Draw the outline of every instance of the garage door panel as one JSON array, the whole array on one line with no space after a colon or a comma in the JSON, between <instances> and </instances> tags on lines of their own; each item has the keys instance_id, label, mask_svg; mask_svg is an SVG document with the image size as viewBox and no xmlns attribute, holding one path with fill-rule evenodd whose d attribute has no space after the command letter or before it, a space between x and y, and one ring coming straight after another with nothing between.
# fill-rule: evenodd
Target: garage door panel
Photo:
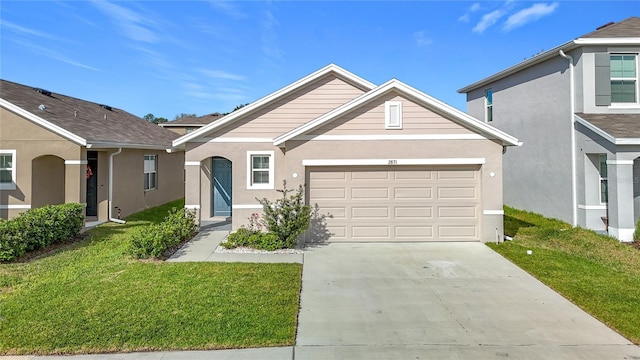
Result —
<instances>
[{"instance_id":1,"label":"garage door panel","mask_svg":"<svg viewBox=\"0 0 640 360\"><path fill-rule=\"evenodd\" d=\"M479 173L476 168L472 170L459 168L439 169L427 166L403 167L384 166L359 169L335 167L325 171L315 171L309 168L309 197L312 205L318 204L321 215L327 215L327 229L332 235L329 241L426 241L479 240L481 210L479 195Z\"/></svg>"},{"instance_id":2,"label":"garage door panel","mask_svg":"<svg viewBox=\"0 0 640 360\"><path fill-rule=\"evenodd\" d=\"M475 199L477 195L476 194L476 188L472 187L440 187L437 189L438 199L442 200L447 199Z\"/></svg>"},{"instance_id":3,"label":"garage door panel","mask_svg":"<svg viewBox=\"0 0 640 360\"><path fill-rule=\"evenodd\" d=\"M438 217L442 219L444 218L469 219L475 219L478 215L475 206L439 206L438 209Z\"/></svg>"},{"instance_id":4,"label":"garage door panel","mask_svg":"<svg viewBox=\"0 0 640 360\"><path fill-rule=\"evenodd\" d=\"M395 187L394 190L394 195L395 199L407 199L424 200L428 200L433 198L433 189L429 187L417 187L413 188L401 187Z\"/></svg>"},{"instance_id":5,"label":"garage door panel","mask_svg":"<svg viewBox=\"0 0 640 360\"><path fill-rule=\"evenodd\" d=\"M377 188L361 187L351 188L351 198L354 200L362 200L373 199L377 200L382 199L389 199L389 188Z\"/></svg>"},{"instance_id":6,"label":"garage door panel","mask_svg":"<svg viewBox=\"0 0 640 360\"><path fill-rule=\"evenodd\" d=\"M427 220L433 218L433 208L425 206L417 207L418 206L411 207L407 207L395 206L395 219L420 219Z\"/></svg>"}]
</instances>

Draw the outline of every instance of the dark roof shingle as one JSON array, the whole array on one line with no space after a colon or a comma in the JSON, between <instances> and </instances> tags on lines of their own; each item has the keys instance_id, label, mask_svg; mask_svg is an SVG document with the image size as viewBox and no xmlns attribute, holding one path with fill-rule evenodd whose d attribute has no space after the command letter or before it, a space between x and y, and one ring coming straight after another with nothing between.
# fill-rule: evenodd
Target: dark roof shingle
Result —
<instances>
[{"instance_id":1,"label":"dark roof shingle","mask_svg":"<svg viewBox=\"0 0 640 360\"><path fill-rule=\"evenodd\" d=\"M164 123L160 124L163 126L176 126L181 125L179 126L194 125L205 125L210 123L221 118L226 115L215 112L217 113L208 114L198 117L183 117L179 119Z\"/></svg>"},{"instance_id":2,"label":"dark roof shingle","mask_svg":"<svg viewBox=\"0 0 640 360\"><path fill-rule=\"evenodd\" d=\"M640 114L594 114L576 113L576 115L607 133L616 138L640 138Z\"/></svg>"},{"instance_id":3,"label":"dark roof shingle","mask_svg":"<svg viewBox=\"0 0 640 360\"><path fill-rule=\"evenodd\" d=\"M149 146L171 148L171 142L179 136L179 135L120 109L99 104L52 92L40 91L36 88L0 79L0 98L5 100L43 119L85 139L89 143L111 143L134 147L138 146L145 147ZM44 110L39 109L44 105Z\"/></svg>"},{"instance_id":4,"label":"dark roof shingle","mask_svg":"<svg viewBox=\"0 0 640 360\"><path fill-rule=\"evenodd\" d=\"M608 25L602 27L590 33L581 36L581 38L613 38L636 37L640 37L640 18L636 17L631 17L622 21Z\"/></svg>"}]
</instances>

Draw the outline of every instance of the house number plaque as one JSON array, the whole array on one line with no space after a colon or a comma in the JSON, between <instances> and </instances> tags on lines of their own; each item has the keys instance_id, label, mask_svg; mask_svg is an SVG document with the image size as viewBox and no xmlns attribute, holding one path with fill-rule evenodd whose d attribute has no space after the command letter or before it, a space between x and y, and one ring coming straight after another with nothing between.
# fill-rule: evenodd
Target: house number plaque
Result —
<instances>
[{"instance_id":1,"label":"house number plaque","mask_svg":"<svg viewBox=\"0 0 640 360\"><path fill-rule=\"evenodd\" d=\"M397 165L398 161L397 163L397 160L388 160L388 164L391 165Z\"/></svg>"}]
</instances>

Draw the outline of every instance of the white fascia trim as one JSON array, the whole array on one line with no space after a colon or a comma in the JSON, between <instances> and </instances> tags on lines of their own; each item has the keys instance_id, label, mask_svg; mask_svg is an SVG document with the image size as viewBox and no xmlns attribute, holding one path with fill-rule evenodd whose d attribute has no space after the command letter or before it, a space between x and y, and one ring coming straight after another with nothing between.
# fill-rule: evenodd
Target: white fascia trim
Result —
<instances>
[{"instance_id":1,"label":"white fascia trim","mask_svg":"<svg viewBox=\"0 0 640 360\"><path fill-rule=\"evenodd\" d=\"M79 145L84 146L87 144L85 139L69 131L46 120L24 109L5 100L0 98L0 105L8 110L41 126Z\"/></svg>"},{"instance_id":2,"label":"white fascia trim","mask_svg":"<svg viewBox=\"0 0 640 360\"><path fill-rule=\"evenodd\" d=\"M483 213L485 215L504 215L504 210L484 210Z\"/></svg>"},{"instance_id":3,"label":"white fascia trim","mask_svg":"<svg viewBox=\"0 0 640 360\"><path fill-rule=\"evenodd\" d=\"M199 166L202 164L198 161L185 161L185 166Z\"/></svg>"},{"instance_id":4,"label":"white fascia trim","mask_svg":"<svg viewBox=\"0 0 640 360\"><path fill-rule=\"evenodd\" d=\"M64 163L66 165L84 165L88 164L88 161L86 160L65 160Z\"/></svg>"},{"instance_id":5,"label":"white fascia trim","mask_svg":"<svg viewBox=\"0 0 640 360\"><path fill-rule=\"evenodd\" d=\"M578 207L579 209L586 210L606 210L608 206L604 205L589 205L579 204Z\"/></svg>"},{"instance_id":6,"label":"white fascia trim","mask_svg":"<svg viewBox=\"0 0 640 360\"><path fill-rule=\"evenodd\" d=\"M200 209L200 205L185 205L184 208L188 210L198 210Z\"/></svg>"},{"instance_id":7,"label":"white fascia trim","mask_svg":"<svg viewBox=\"0 0 640 360\"><path fill-rule=\"evenodd\" d=\"M381 95L394 90L401 92L426 106L435 108L456 120L460 121L484 133L501 140L504 145L510 145L515 146L519 144L517 138L511 136L495 128L432 97L395 79L392 79L384 84L337 108L274 139L274 145L279 146L288 140L317 128L322 125L359 107Z\"/></svg>"},{"instance_id":8,"label":"white fascia trim","mask_svg":"<svg viewBox=\"0 0 640 360\"><path fill-rule=\"evenodd\" d=\"M592 124L586 120L577 115L574 115L575 120L579 123L586 127L597 134L602 137L606 140L610 142L615 144L616 140L616 138L604 131L598 127Z\"/></svg>"},{"instance_id":9,"label":"white fascia trim","mask_svg":"<svg viewBox=\"0 0 640 360\"><path fill-rule=\"evenodd\" d=\"M374 88L374 84L347 71L334 64L329 65L286 86L240 109L235 111L219 120L206 125L173 141L173 146L175 147L183 144L201 136L201 135L226 125L234 120L254 111L262 106L271 102L302 87L331 72L334 72L349 80L358 84L370 90Z\"/></svg>"},{"instance_id":10,"label":"white fascia trim","mask_svg":"<svg viewBox=\"0 0 640 360\"><path fill-rule=\"evenodd\" d=\"M431 159L310 159L301 161L303 166L363 166L372 165L376 166L385 165L390 165L394 166L399 165L481 165L486 163L486 158L433 158Z\"/></svg>"},{"instance_id":11,"label":"white fascia trim","mask_svg":"<svg viewBox=\"0 0 640 360\"><path fill-rule=\"evenodd\" d=\"M168 146L160 145L138 144L122 143L100 142L93 142L85 144L88 149L111 149L115 148L130 149L135 149L156 150L171 150L166 147Z\"/></svg>"},{"instance_id":12,"label":"white fascia trim","mask_svg":"<svg viewBox=\"0 0 640 360\"><path fill-rule=\"evenodd\" d=\"M232 209L261 209L263 208L262 205L256 204L233 204L232 207Z\"/></svg>"},{"instance_id":13,"label":"white fascia trim","mask_svg":"<svg viewBox=\"0 0 640 360\"><path fill-rule=\"evenodd\" d=\"M479 134L409 134L407 135L299 135L292 140L318 141L370 141L393 140L482 140L487 138Z\"/></svg>"},{"instance_id":14,"label":"white fascia trim","mask_svg":"<svg viewBox=\"0 0 640 360\"><path fill-rule=\"evenodd\" d=\"M634 160L607 160L606 163L608 165L632 165L634 164Z\"/></svg>"},{"instance_id":15,"label":"white fascia trim","mask_svg":"<svg viewBox=\"0 0 640 360\"><path fill-rule=\"evenodd\" d=\"M579 38L573 41L577 45L612 45L610 46L619 45L640 45L640 37L617 37L615 38Z\"/></svg>"},{"instance_id":16,"label":"white fascia trim","mask_svg":"<svg viewBox=\"0 0 640 360\"><path fill-rule=\"evenodd\" d=\"M616 138L615 141L615 145L640 145L640 138Z\"/></svg>"},{"instance_id":17,"label":"white fascia trim","mask_svg":"<svg viewBox=\"0 0 640 360\"><path fill-rule=\"evenodd\" d=\"M202 138L194 140L193 142L202 143L272 143L274 138L240 138L242 137L235 138L227 137L225 138Z\"/></svg>"},{"instance_id":18,"label":"white fascia trim","mask_svg":"<svg viewBox=\"0 0 640 360\"><path fill-rule=\"evenodd\" d=\"M23 209L27 209L25 210L31 209L31 205L29 204L11 205L0 205L0 209L5 210L14 210L18 209L22 210Z\"/></svg>"}]
</instances>

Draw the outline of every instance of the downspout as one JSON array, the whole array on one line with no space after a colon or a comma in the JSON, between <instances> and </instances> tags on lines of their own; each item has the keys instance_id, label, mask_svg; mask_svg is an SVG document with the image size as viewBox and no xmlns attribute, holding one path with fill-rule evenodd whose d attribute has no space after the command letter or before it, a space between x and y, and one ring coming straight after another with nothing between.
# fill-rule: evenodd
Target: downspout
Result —
<instances>
[{"instance_id":1,"label":"downspout","mask_svg":"<svg viewBox=\"0 0 640 360\"><path fill-rule=\"evenodd\" d=\"M119 148L117 152L111 153L109 156L109 181L108 204L108 215L109 221L116 222L116 223L125 224L125 221L113 217L112 214L113 187L113 161L114 157L122 152L122 148Z\"/></svg>"},{"instance_id":2,"label":"downspout","mask_svg":"<svg viewBox=\"0 0 640 360\"><path fill-rule=\"evenodd\" d=\"M563 50L559 50L559 55L568 60L569 61L570 79L570 113L571 135L571 161L572 183L572 217L573 221L572 226L577 227L577 191L576 158L576 151L575 116L574 118L575 110L575 94L574 61L572 56L565 54Z\"/></svg>"}]
</instances>

